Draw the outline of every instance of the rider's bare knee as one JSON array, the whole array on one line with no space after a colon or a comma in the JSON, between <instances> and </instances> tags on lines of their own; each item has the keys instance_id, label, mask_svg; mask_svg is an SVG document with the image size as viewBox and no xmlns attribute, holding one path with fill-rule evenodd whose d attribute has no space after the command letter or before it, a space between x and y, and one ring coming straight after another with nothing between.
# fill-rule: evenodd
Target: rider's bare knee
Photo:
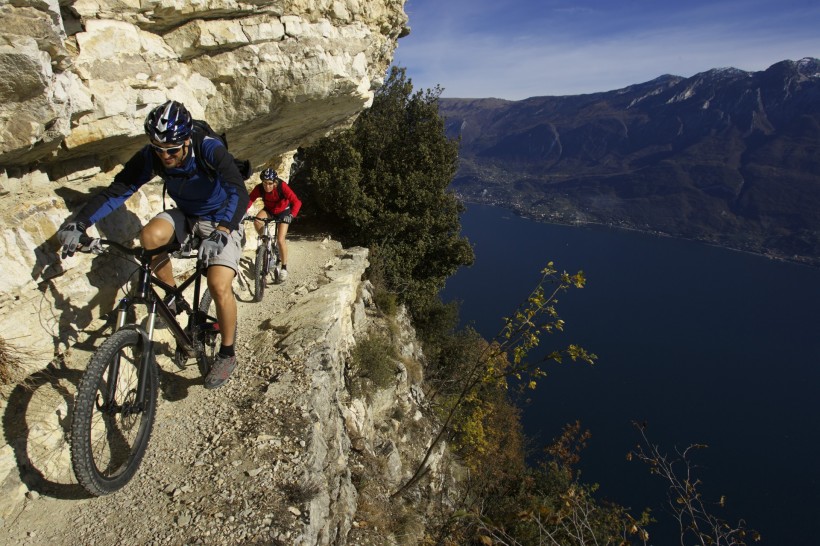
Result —
<instances>
[{"instance_id":1,"label":"rider's bare knee","mask_svg":"<svg viewBox=\"0 0 820 546\"><path fill-rule=\"evenodd\" d=\"M142 246L149 250L169 243L174 233L173 226L166 221L159 219L153 219L146 224L142 229L139 236Z\"/></svg>"}]
</instances>

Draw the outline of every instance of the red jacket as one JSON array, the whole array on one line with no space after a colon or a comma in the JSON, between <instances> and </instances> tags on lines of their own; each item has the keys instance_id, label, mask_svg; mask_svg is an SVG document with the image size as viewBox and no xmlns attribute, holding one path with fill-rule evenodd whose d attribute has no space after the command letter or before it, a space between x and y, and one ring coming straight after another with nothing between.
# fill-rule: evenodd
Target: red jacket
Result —
<instances>
[{"instance_id":1,"label":"red jacket","mask_svg":"<svg viewBox=\"0 0 820 546\"><path fill-rule=\"evenodd\" d=\"M263 207L273 215L278 215L289 206L291 207L291 215L295 218L300 210L302 203L290 187L283 180L279 180L278 185L270 192L265 193L261 183L256 185L251 192L249 197L248 210L256 200L261 197L263 198Z\"/></svg>"}]
</instances>

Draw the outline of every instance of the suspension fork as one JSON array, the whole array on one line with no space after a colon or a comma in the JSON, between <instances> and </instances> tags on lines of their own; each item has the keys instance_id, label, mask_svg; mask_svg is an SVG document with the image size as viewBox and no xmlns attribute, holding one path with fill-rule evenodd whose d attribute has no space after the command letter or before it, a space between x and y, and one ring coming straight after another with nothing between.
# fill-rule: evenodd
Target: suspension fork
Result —
<instances>
[{"instance_id":1,"label":"suspension fork","mask_svg":"<svg viewBox=\"0 0 820 546\"><path fill-rule=\"evenodd\" d=\"M127 297L123 297L119 302L118 307L117 318L116 322L115 331L121 329L125 325L127 318L127 312L131 305L131 300Z\"/></svg>"},{"instance_id":2,"label":"suspension fork","mask_svg":"<svg viewBox=\"0 0 820 546\"><path fill-rule=\"evenodd\" d=\"M116 402L116 389L118 382L121 356L118 351L109 369L108 386L107 384L105 403L100 409L107 409L109 412L116 413L117 409L122 410L121 405L118 409ZM128 310L132 304L131 299L127 297L123 297L119 302L116 322L115 331L122 329L126 323Z\"/></svg>"},{"instance_id":3,"label":"suspension fork","mask_svg":"<svg viewBox=\"0 0 820 546\"><path fill-rule=\"evenodd\" d=\"M135 403L126 405L127 399L123 399L118 402L116 398L121 359L119 351L115 356L109 370L104 404L97 404L98 408L106 413L121 413L125 415L143 411L147 392L149 368L153 361L153 342L146 330L137 324L126 324L117 329L134 329L139 335L138 348L141 360L138 364L138 383Z\"/></svg>"},{"instance_id":4,"label":"suspension fork","mask_svg":"<svg viewBox=\"0 0 820 546\"><path fill-rule=\"evenodd\" d=\"M272 256L272 252L270 226L270 222L266 220L262 220L263 224L263 228L259 234L259 239L261 243L259 247L262 249L263 269L266 275L269 271L269 261Z\"/></svg>"},{"instance_id":5,"label":"suspension fork","mask_svg":"<svg viewBox=\"0 0 820 546\"><path fill-rule=\"evenodd\" d=\"M154 291L150 289L150 271L147 267L143 267L141 273L135 298L124 297L119 301L116 325L116 330L127 328L134 329L139 335L139 347L140 361L138 365L138 382L135 405L127 407L123 405L126 400L121 400L119 407L116 402L116 393L121 361L121 355L117 353L110 368L106 402L109 411L113 413L119 411L125 414L143 411L149 381L150 367L153 362L153 335L157 311L157 304L158 298ZM128 310L137 301L146 302L148 310L147 323L147 330L136 324L126 325ZM172 316L170 311L160 299L162 309L160 313L164 318ZM148 297L149 290L154 297Z\"/></svg>"},{"instance_id":6,"label":"suspension fork","mask_svg":"<svg viewBox=\"0 0 820 546\"><path fill-rule=\"evenodd\" d=\"M147 390L149 382L150 366L155 365L153 360L154 347L153 336L157 311L157 298L154 297L149 299L148 310L147 331L141 332L142 336L142 347L139 368L137 399L137 407L138 411L142 411L146 397ZM170 311L164 306L164 309L170 317ZM169 326L173 321L168 321Z\"/></svg>"}]
</instances>

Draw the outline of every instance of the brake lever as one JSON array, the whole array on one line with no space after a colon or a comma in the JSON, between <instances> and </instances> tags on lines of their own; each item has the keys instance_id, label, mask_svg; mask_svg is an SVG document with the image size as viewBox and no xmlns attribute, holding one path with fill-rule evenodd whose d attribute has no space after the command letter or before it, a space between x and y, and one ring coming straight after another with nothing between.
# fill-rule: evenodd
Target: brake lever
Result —
<instances>
[{"instance_id":1,"label":"brake lever","mask_svg":"<svg viewBox=\"0 0 820 546\"><path fill-rule=\"evenodd\" d=\"M89 244L85 246L88 252L98 255L103 253L104 249L99 238L94 238Z\"/></svg>"}]
</instances>

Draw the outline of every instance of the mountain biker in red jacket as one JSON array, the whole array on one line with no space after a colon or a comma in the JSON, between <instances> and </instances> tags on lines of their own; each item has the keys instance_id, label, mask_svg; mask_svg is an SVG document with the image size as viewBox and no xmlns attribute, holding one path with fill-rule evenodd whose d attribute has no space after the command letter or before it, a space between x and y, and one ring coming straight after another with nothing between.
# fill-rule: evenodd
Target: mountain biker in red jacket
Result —
<instances>
[{"instance_id":1,"label":"mountain biker in red jacket","mask_svg":"<svg viewBox=\"0 0 820 546\"><path fill-rule=\"evenodd\" d=\"M261 183L256 185L249 194L248 210L260 196L263 200L263 208L257 213L256 218L261 219L272 217L282 222L278 225L277 240L280 251L282 264L279 274L279 281L284 282L288 275L287 271L288 253L286 242L286 237L290 223L299 213L302 203L286 182L280 178L275 170L268 168L260 173ZM254 221L256 232L261 236L264 225L261 221Z\"/></svg>"},{"instance_id":2,"label":"mountain biker in red jacket","mask_svg":"<svg viewBox=\"0 0 820 546\"><path fill-rule=\"evenodd\" d=\"M56 234L66 254L73 255L86 229L119 207L142 186L158 175L163 179L169 194L177 206L158 214L143 227L140 233L141 246L150 250L167 244L175 239L181 242L191 233L197 233L203 240L199 248L199 256L207 265L207 284L214 301L222 338L219 353L205 381L205 387L211 389L221 386L230 376L236 365L234 345L236 331L237 311L232 282L239 267L242 234L239 227L247 205L248 194L242 177L231 155L219 139L205 138L199 150L194 145L194 121L184 104L170 100L150 111L143 126L150 142L134 155L114 178L110 186L90 199L71 222L65 224ZM172 286L176 285L171 264L166 255L154 257L152 268L159 279ZM200 158L213 167L213 172L201 163ZM203 158L194 157L200 151Z\"/></svg>"}]
</instances>

